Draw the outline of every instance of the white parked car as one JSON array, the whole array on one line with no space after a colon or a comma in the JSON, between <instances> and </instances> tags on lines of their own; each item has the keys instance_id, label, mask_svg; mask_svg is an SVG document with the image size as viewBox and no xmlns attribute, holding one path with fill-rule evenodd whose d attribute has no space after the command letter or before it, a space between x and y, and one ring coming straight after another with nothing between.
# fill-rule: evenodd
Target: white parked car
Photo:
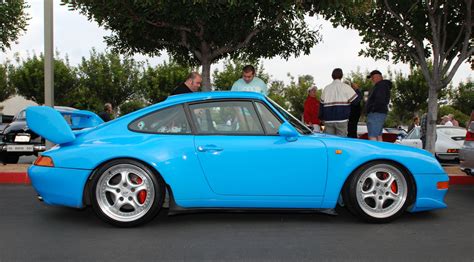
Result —
<instances>
[{"instance_id":1,"label":"white parked car","mask_svg":"<svg viewBox=\"0 0 474 262\"><path fill-rule=\"evenodd\" d=\"M466 131L464 128L451 126L437 125L437 136L435 146L435 157L441 161L450 161L459 160L459 150L463 145L466 135ZM421 127L414 127L408 134L404 139L397 141L398 143L409 146L418 148L422 148L421 133Z\"/></svg>"}]
</instances>

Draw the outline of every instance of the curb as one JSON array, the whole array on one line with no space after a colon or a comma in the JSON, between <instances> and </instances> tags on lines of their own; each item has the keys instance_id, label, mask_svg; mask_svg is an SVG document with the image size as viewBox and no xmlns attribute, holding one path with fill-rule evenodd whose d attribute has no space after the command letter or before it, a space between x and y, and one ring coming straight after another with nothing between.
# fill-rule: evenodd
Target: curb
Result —
<instances>
[{"instance_id":1,"label":"curb","mask_svg":"<svg viewBox=\"0 0 474 262\"><path fill-rule=\"evenodd\" d=\"M31 184L31 182L26 172L0 172L0 184Z\"/></svg>"},{"instance_id":2,"label":"curb","mask_svg":"<svg viewBox=\"0 0 474 262\"><path fill-rule=\"evenodd\" d=\"M27 185L31 184L31 181L28 176L26 172L0 172L0 184L23 184ZM474 185L474 176L460 175L449 175L448 173L449 177L449 184L452 185Z\"/></svg>"}]
</instances>

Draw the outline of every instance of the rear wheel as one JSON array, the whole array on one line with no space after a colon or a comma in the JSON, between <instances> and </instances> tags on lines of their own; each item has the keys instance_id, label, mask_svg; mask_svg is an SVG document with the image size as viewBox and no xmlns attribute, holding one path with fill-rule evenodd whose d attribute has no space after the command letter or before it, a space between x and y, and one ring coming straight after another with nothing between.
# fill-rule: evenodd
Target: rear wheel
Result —
<instances>
[{"instance_id":1,"label":"rear wheel","mask_svg":"<svg viewBox=\"0 0 474 262\"><path fill-rule=\"evenodd\" d=\"M414 183L409 175L400 167L394 163L386 162L372 162L361 167L354 172L346 183L343 193L344 201L351 213L369 222L382 223L391 221L400 216L413 201L413 197L415 193Z\"/></svg>"},{"instance_id":2,"label":"rear wheel","mask_svg":"<svg viewBox=\"0 0 474 262\"><path fill-rule=\"evenodd\" d=\"M93 209L99 217L107 222L117 226L128 227L135 226L146 223L156 216L160 210L162 206L165 194L165 188L164 183L161 177L156 175L146 166L139 162L132 160L124 159L110 162L99 169L92 182L91 195Z\"/></svg>"}]
</instances>

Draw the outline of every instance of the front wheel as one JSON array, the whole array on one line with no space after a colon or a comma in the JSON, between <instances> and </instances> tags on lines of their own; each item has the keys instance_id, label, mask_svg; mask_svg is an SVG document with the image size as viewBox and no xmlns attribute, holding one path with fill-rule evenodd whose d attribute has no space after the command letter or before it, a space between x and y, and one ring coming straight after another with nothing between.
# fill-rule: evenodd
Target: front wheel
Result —
<instances>
[{"instance_id":1,"label":"front wheel","mask_svg":"<svg viewBox=\"0 0 474 262\"><path fill-rule=\"evenodd\" d=\"M93 179L91 188L92 206L95 212L99 217L107 222L117 226L126 227L136 226L148 222L157 215L162 206L165 194L165 188L164 183L160 176L155 175L148 167L139 162L132 160L124 159L110 162L99 169Z\"/></svg>"},{"instance_id":2,"label":"front wheel","mask_svg":"<svg viewBox=\"0 0 474 262\"><path fill-rule=\"evenodd\" d=\"M373 162L365 165L356 170L351 176L344 187L343 196L345 202L350 212L368 222L382 223L389 222L400 216L413 201L415 191L414 184L410 176L399 166L393 163L387 162Z\"/></svg>"}]
</instances>

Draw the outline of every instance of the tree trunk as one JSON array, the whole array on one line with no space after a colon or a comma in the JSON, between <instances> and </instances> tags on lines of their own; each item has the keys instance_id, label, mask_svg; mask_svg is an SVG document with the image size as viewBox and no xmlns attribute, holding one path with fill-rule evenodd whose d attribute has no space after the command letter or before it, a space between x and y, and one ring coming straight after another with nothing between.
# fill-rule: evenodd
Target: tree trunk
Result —
<instances>
[{"instance_id":1,"label":"tree trunk","mask_svg":"<svg viewBox=\"0 0 474 262\"><path fill-rule=\"evenodd\" d=\"M202 91L206 92L207 91L212 91L211 87L210 72L211 68L211 64L209 60L205 59L203 59L202 62L202 74L201 72L202 78Z\"/></svg>"},{"instance_id":2,"label":"tree trunk","mask_svg":"<svg viewBox=\"0 0 474 262\"><path fill-rule=\"evenodd\" d=\"M427 119L427 125L426 144L425 149L430 152L434 154L435 153L436 131L436 126L438 111L438 85L430 85L429 90L428 106Z\"/></svg>"}]
</instances>

